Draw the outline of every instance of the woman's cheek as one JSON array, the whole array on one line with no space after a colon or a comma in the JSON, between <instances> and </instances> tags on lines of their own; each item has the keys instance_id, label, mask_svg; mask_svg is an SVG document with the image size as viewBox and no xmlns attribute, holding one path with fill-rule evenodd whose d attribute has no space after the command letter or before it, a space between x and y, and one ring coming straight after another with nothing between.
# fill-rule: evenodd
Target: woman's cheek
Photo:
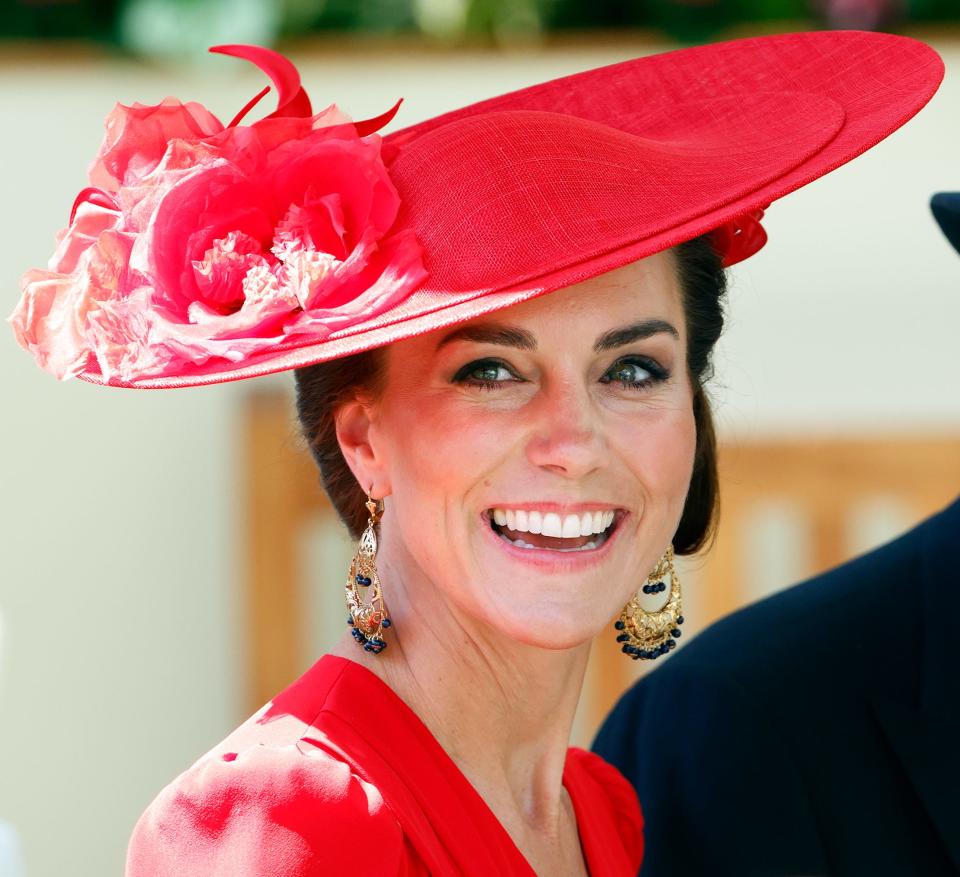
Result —
<instances>
[{"instance_id":1,"label":"woman's cheek","mask_svg":"<svg viewBox=\"0 0 960 877\"><path fill-rule=\"evenodd\" d=\"M666 511L679 519L686 497L692 473L696 446L696 427L692 410L678 409L657 412L657 416L641 424L634 423L629 435L621 434L617 443L628 461L629 468L638 474L647 495L647 502L667 507Z\"/></svg>"},{"instance_id":2,"label":"woman's cheek","mask_svg":"<svg viewBox=\"0 0 960 877\"><path fill-rule=\"evenodd\" d=\"M691 410L684 413L664 440L664 458L667 462L665 469L665 478L669 479L669 483L665 488L672 501L673 515L678 526L685 503L692 475L696 449L696 423Z\"/></svg>"},{"instance_id":3,"label":"woman's cheek","mask_svg":"<svg viewBox=\"0 0 960 877\"><path fill-rule=\"evenodd\" d=\"M403 450L403 457L433 476L451 467L463 477L483 471L483 460L494 457L506 444L506 430L517 421L515 413L501 410L450 394L426 394L419 398L409 396L397 406L396 433Z\"/></svg>"}]
</instances>

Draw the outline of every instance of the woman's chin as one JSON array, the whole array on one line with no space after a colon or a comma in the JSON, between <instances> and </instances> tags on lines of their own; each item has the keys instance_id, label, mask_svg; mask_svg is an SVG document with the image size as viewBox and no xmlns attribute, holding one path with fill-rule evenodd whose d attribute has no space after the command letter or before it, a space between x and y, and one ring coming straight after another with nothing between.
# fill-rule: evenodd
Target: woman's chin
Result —
<instances>
[{"instance_id":1,"label":"woman's chin","mask_svg":"<svg viewBox=\"0 0 960 877\"><path fill-rule=\"evenodd\" d=\"M608 613L599 613L595 589L588 593L564 594L547 587L538 587L529 580L524 590L496 594L486 591L483 610L485 623L508 639L533 647L551 650L573 649L587 644L611 623L619 607L611 607Z\"/></svg>"}]
</instances>

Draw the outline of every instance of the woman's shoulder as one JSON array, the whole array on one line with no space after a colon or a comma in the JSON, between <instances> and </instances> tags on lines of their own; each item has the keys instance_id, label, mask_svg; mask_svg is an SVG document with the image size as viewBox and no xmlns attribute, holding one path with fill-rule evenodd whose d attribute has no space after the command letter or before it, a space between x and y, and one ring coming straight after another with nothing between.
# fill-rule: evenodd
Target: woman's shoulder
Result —
<instances>
[{"instance_id":1,"label":"woman's shoulder","mask_svg":"<svg viewBox=\"0 0 960 877\"><path fill-rule=\"evenodd\" d=\"M250 877L270 873L293 877L323 873L345 873L355 867L359 851L377 848L378 870L391 876L403 872L404 838L399 822L376 785L363 777L339 748L338 727L325 720L325 678L307 673L250 718L163 789L137 821L127 851L127 877L163 877L188 874L209 877Z\"/></svg>"},{"instance_id":2,"label":"woman's shoulder","mask_svg":"<svg viewBox=\"0 0 960 877\"><path fill-rule=\"evenodd\" d=\"M357 851L375 845L385 874L398 874L403 845L401 826L376 787L356 774L349 764L323 749L300 742L281 746L257 744L237 752L229 751L207 754L167 786L143 813L132 834L127 855L127 877L195 874L240 876L273 873L291 876L323 873L345 873L356 861Z\"/></svg>"},{"instance_id":3,"label":"woman's shoulder","mask_svg":"<svg viewBox=\"0 0 960 877\"><path fill-rule=\"evenodd\" d=\"M643 856L643 829L644 821L638 797L634 788L618 769L595 753L576 747L568 749L566 775L574 775L578 793L582 796L581 806L588 805L593 815L598 816L602 810L606 818L612 821L629 858L638 868Z\"/></svg>"},{"instance_id":4,"label":"woman's shoulder","mask_svg":"<svg viewBox=\"0 0 960 877\"><path fill-rule=\"evenodd\" d=\"M568 769L573 768L581 778L585 778L591 787L600 797L608 799L618 810L633 821L642 824L643 819L638 798L633 786L616 767L597 754L578 747L571 747L567 754Z\"/></svg>"}]
</instances>

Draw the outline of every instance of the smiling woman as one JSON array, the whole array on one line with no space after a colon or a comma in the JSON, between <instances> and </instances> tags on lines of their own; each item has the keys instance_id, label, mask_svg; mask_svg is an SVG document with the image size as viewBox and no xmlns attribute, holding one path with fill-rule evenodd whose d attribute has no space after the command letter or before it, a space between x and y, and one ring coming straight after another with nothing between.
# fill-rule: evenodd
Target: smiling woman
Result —
<instances>
[{"instance_id":1,"label":"smiling woman","mask_svg":"<svg viewBox=\"0 0 960 877\"><path fill-rule=\"evenodd\" d=\"M388 498L380 549L390 582L397 643L402 648L408 619L442 619L443 647L458 649L482 637L500 653L494 632L513 642L560 649L586 646L636 590L636 569L652 569L678 527L693 465L696 438L691 385L685 366L685 323L672 254L667 251L510 309L508 326L481 316L479 325L526 339L522 347L467 338L441 338L442 330L395 343L386 350L382 393L376 403L360 398L337 409L337 438L357 482ZM520 548L494 534L489 522L495 508L512 517L531 515L541 521L540 548ZM589 551L570 551L581 540L580 516L611 515L610 537ZM638 317L676 327L609 349ZM570 672L583 673L578 659Z\"/></svg>"},{"instance_id":2,"label":"smiling woman","mask_svg":"<svg viewBox=\"0 0 960 877\"><path fill-rule=\"evenodd\" d=\"M429 605L414 606L408 593L409 569L442 570L441 594L471 616L502 627L509 638L554 647L589 642L631 597L638 569L652 569L667 545L687 554L703 546L715 517L716 495L715 436L703 384L709 373L709 353L721 332L725 274L709 238L703 237L511 309L508 321L495 314L340 360L296 370L299 417L333 504L356 539L366 521L364 485L373 485L372 495L387 496L390 512L381 524L383 567L395 569L389 596L399 646L415 619L439 618L446 601L423 584L415 590ZM442 509L448 513L433 532L422 525ZM442 628L448 632L463 624L454 609ZM477 561L477 566L462 568L460 557Z\"/></svg>"},{"instance_id":3,"label":"smiling woman","mask_svg":"<svg viewBox=\"0 0 960 877\"><path fill-rule=\"evenodd\" d=\"M568 743L592 639L612 621L628 658L655 659L675 646L683 619L672 556L705 547L716 521L717 487L714 432L705 390L712 351L722 329L726 268L758 252L767 238L760 221L769 203L859 155L916 114L938 86L943 65L928 46L879 33L828 32L748 39L637 59L517 91L379 137L397 109L356 124L332 105L316 115L291 63L258 47L219 47L259 64L278 87L279 109L252 125L239 124L257 97L226 126L197 103L118 107L49 269L28 272L13 323L19 341L52 373L112 386L162 389L209 384L294 369L301 422L334 505L359 545L346 580L345 636L306 672L165 788L140 818L129 845L127 875L312 875L345 873L632 877L642 864L643 819L634 790L611 765ZM642 581L645 594L671 590L661 611L644 612L635 596Z\"/></svg>"},{"instance_id":4,"label":"smiling woman","mask_svg":"<svg viewBox=\"0 0 960 877\"><path fill-rule=\"evenodd\" d=\"M672 542L679 554L696 553L709 541L717 512L716 445L711 413L704 386L711 376L710 354L722 331L726 275L708 235L678 245L669 250L670 273L659 278L670 289L672 310L679 310L684 337L676 325L658 318L637 319L638 311L629 313L625 324L602 333L593 345L592 354L608 353L611 358L611 369L597 380L623 385L636 382L636 391L646 390L670 376L655 358L617 349L649 341L659 334L669 336L680 348L692 394L691 406L696 429L696 445L689 496ZM358 540L367 520L364 494L341 451L334 415L342 403L359 395L372 402L382 397L389 346L296 370L297 408L302 428L320 471L324 488L351 535ZM511 324L475 320L449 332L435 332L433 357L447 345L459 341L529 352L537 350L537 335ZM502 389L495 380L521 380L498 355L468 363L451 379L490 389ZM597 278L601 284L623 287L645 276L636 265L617 275ZM677 350L671 349L673 362L677 362ZM666 262L655 263L665 272Z\"/></svg>"}]
</instances>

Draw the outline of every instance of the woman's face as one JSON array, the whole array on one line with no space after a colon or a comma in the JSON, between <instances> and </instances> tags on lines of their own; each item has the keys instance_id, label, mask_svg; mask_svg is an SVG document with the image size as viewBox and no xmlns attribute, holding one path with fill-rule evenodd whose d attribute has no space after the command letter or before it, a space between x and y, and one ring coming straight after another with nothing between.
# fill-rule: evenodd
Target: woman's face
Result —
<instances>
[{"instance_id":1,"label":"woman's face","mask_svg":"<svg viewBox=\"0 0 960 877\"><path fill-rule=\"evenodd\" d=\"M388 561L391 576L401 578L412 609L429 613L441 599L457 617L493 627L515 640L551 648L569 647L588 640L608 624L643 581L668 546L680 519L692 471L695 443L692 391L685 364L686 328L672 253L667 251L581 283L477 319L391 345L387 350L385 392L369 411L368 441L374 468L366 477L388 494L381 530L381 556ZM388 604L392 584L382 572Z\"/></svg>"}]
</instances>

